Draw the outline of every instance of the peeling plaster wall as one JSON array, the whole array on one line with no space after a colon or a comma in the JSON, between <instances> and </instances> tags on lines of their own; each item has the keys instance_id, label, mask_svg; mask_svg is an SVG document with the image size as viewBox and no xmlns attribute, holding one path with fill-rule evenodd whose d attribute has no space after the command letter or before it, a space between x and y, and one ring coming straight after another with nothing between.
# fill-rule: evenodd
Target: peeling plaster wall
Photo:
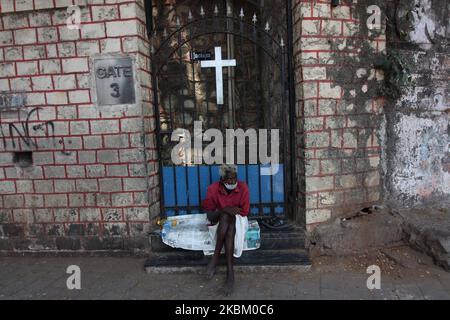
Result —
<instances>
[{"instance_id":1,"label":"peeling plaster wall","mask_svg":"<svg viewBox=\"0 0 450 320\"><path fill-rule=\"evenodd\" d=\"M410 63L416 85L395 102L391 102L385 112L386 127L383 159L385 192L386 201L395 207L420 207L425 206L448 207L450 203L450 92L449 84L450 74L450 52L449 48L450 32L450 23L448 17L450 2L435 0L406 1L401 1L397 8L393 5L388 9L396 13L396 24L388 30L388 52L397 51L402 60ZM408 11L413 15L411 30L405 27L405 18ZM401 34L406 35L402 40Z\"/></svg>"}]
</instances>

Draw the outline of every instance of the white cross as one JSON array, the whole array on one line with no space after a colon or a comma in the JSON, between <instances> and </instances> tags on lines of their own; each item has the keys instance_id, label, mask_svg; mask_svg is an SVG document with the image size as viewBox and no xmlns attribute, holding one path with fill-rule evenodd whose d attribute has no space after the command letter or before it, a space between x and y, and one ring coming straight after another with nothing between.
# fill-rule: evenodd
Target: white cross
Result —
<instances>
[{"instance_id":1,"label":"white cross","mask_svg":"<svg viewBox=\"0 0 450 320\"><path fill-rule=\"evenodd\" d=\"M215 47L215 60L201 61L201 68L210 68L214 67L216 70L216 87L217 105L224 105L223 90L223 67L233 67L237 65L236 61L235 59L229 60L222 60L222 51L221 47Z\"/></svg>"}]
</instances>

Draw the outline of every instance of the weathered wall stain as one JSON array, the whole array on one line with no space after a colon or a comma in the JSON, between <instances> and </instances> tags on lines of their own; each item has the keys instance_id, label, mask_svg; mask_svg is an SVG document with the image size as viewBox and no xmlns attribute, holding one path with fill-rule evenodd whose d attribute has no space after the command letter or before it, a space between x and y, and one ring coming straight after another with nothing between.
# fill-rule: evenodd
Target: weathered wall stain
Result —
<instances>
[{"instance_id":1,"label":"weathered wall stain","mask_svg":"<svg viewBox=\"0 0 450 320\"><path fill-rule=\"evenodd\" d=\"M427 0L405 1L404 0L389 3L388 10L395 13L396 24L392 28L388 28L388 50L396 50L404 61L411 61L412 72L416 85L414 89L404 93L397 101L389 101L387 107L389 111L385 113L386 123L385 147L383 151L383 163L385 179L385 199L394 206L409 207L435 206L442 207L450 206L450 182L449 157L450 147L449 113L450 89L448 85L450 76L450 52L449 48L450 28L448 21L449 3L445 1Z\"/></svg>"},{"instance_id":2,"label":"weathered wall stain","mask_svg":"<svg viewBox=\"0 0 450 320\"><path fill-rule=\"evenodd\" d=\"M448 2L439 0L415 0L413 1L393 1L391 6L389 7L395 15L395 31L400 40L404 40L417 45L420 49L428 50L442 42L443 39L450 39L450 26L448 22L449 5Z\"/></svg>"},{"instance_id":3,"label":"weathered wall stain","mask_svg":"<svg viewBox=\"0 0 450 320\"><path fill-rule=\"evenodd\" d=\"M442 170L442 157L448 150L447 121L438 118L432 119L419 118L414 115L399 115L397 122L394 127L394 131L398 134L401 145L395 144L395 156L391 159L396 165L389 169L392 174L391 180L393 191L392 200L403 201L405 206L418 204L424 200L433 198L438 200L441 195L447 193L450 180L450 175Z\"/></svg>"},{"instance_id":4,"label":"weathered wall stain","mask_svg":"<svg viewBox=\"0 0 450 320\"><path fill-rule=\"evenodd\" d=\"M438 203L442 206L446 206L450 198L449 154L450 136L448 131L450 90L448 83L450 76L450 60L449 51L450 25L448 21L449 4L443 1L429 0L401 1L359 1L353 13L360 22L351 38L330 40L332 54L330 58L338 67L327 71L327 78L331 79L335 85L343 88L343 98L339 106L340 114L364 114L364 117L352 117L352 121L357 130L348 132L357 140L357 148L351 153L336 147L327 148L328 157L358 159L360 170L371 170L370 156L375 156L378 151L367 149L370 137L375 131L381 150L381 166L384 183L383 200L396 206L419 206ZM382 21L386 21L386 33L387 43L386 50L374 45L376 40L382 35L382 30L367 29L367 5L379 5L382 13ZM405 66L409 73L403 76L412 78L396 82L388 81L390 75L377 69L377 61L390 56L397 57ZM370 109L370 102L382 96L386 99L380 109ZM397 92L390 96L386 92ZM389 88L391 84L399 87Z\"/></svg>"}]
</instances>

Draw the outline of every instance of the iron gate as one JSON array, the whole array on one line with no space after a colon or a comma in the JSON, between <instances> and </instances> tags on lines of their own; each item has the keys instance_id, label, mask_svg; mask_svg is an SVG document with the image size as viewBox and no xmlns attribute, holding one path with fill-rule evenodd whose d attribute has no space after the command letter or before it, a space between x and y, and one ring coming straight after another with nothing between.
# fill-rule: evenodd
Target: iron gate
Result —
<instances>
[{"instance_id":1,"label":"iron gate","mask_svg":"<svg viewBox=\"0 0 450 320\"><path fill-rule=\"evenodd\" d=\"M205 197L208 185L218 180L218 165L206 165L203 161L203 153L198 154L187 148L179 154L181 163L173 163L172 152L179 141L172 141L172 136L179 128L193 133L195 122L202 124L202 132L214 128L225 134L225 129L269 129L269 142L275 128L279 130L280 170L274 175L263 176L260 169L267 165L259 163L249 163L250 139L245 141L246 162L239 164L238 179L246 181L250 188L251 217L291 216L295 203L295 141L294 104L292 66L291 10L290 1L272 1L268 4L264 1L224 1L218 2L195 0L186 1L151 1L152 13L148 13L152 68L158 150L159 154L162 216L200 213L201 200ZM228 61L227 66L212 68L212 64L219 62ZM211 141L202 141L202 150L208 147ZM186 138L193 146L194 134ZM237 146L232 160L237 161ZM222 86L218 76L218 72L222 73Z\"/></svg>"}]
</instances>

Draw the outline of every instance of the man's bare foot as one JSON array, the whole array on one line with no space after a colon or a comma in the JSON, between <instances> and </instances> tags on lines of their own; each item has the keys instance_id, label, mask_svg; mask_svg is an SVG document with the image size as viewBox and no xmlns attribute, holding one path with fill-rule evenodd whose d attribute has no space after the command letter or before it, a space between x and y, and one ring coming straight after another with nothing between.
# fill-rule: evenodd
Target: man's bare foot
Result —
<instances>
[{"instance_id":1,"label":"man's bare foot","mask_svg":"<svg viewBox=\"0 0 450 320\"><path fill-rule=\"evenodd\" d=\"M216 262L214 258L209 262L209 263L206 270L206 274L209 279L213 278L216 272Z\"/></svg>"},{"instance_id":2,"label":"man's bare foot","mask_svg":"<svg viewBox=\"0 0 450 320\"><path fill-rule=\"evenodd\" d=\"M234 274L229 274L225 283L224 290L224 292L225 296L229 296L233 293L234 289Z\"/></svg>"}]
</instances>

